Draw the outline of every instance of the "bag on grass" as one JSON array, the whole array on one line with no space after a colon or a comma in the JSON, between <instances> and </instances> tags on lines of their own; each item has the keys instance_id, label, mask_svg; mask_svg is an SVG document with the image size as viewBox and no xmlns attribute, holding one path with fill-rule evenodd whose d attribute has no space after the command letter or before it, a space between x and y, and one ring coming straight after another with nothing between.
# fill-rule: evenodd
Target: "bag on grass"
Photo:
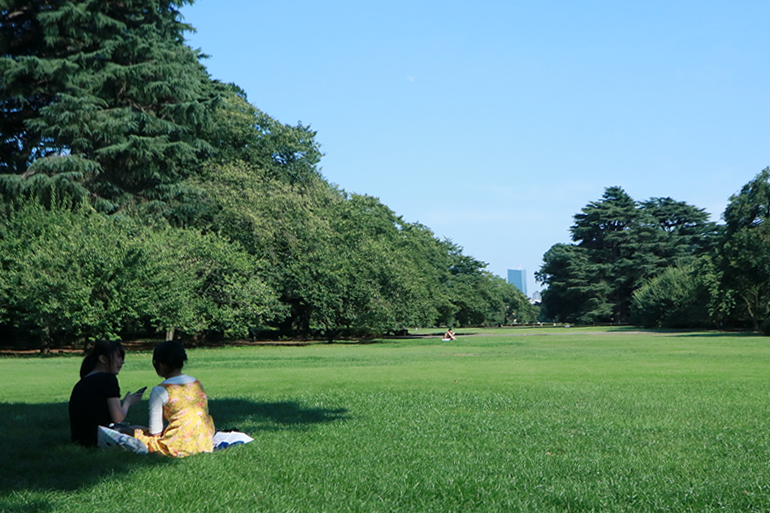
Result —
<instances>
[{"instance_id":1,"label":"bag on grass","mask_svg":"<svg viewBox=\"0 0 770 513\"><path fill-rule=\"evenodd\" d=\"M119 447L125 450L140 454L148 454L148 450L145 444L140 440L131 436L121 433L117 431L103 426L98 426L98 447L104 449L110 447Z\"/></svg>"}]
</instances>

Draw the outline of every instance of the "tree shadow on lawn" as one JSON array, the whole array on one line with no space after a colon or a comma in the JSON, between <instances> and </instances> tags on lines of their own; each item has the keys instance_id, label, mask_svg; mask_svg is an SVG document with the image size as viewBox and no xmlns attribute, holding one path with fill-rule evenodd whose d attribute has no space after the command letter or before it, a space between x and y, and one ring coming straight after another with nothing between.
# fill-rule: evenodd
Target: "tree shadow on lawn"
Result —
<instances>
[{"instance_id":1,"label":"tree shadow on lawn","mask_svg":"<svg viewBox=\"0 0 770 513\"><path fill-rule=\"evenodd\" d=\"M316 424L345 420L349 419L348 410L343 408L304 407L300 403L292 401L274 402L256 402L248 400L235 398L209 399L209 409L218 430L226 430L233 429L251 434L261 431L274 431L290 429L295 430L305 430Z\"/></svg>"},{"instance_id":2,"label":"tree shadow on lawn","mask_svg":"<svg viewBox=\"0 0 770 513\"><path fill-rule=\"evenodd\" d=\"M19 512L42 512L51 510L52 506L42 498L19 505L18 497L11 502L9 495L13 493L42 492L41 498L51 491L70 491L93 486L105 478L113 479L138 469L178 465L182 460L153 455L140 455L115 449L103 450L80 447L70 442L67 403L32 404L18 403L0 403L0 494L0 511ZM262 431L275 431L289 429L305 430L316 424L349 419L347 409L307 408L296 402L257 402L234 398L210 399L210 411L218 429L236 429L253 434Z\"/></svg>"},{"instance_id":3,"label":"tree shadow on lawn","mask_svg":"<svg viewBox=\"0 0 770 513\"><path fill-rule=\"evenodd\" d=\"M717 332L703 332L697 333L690 332L671 335L675 337L690 338L720 338L727 337L731 338L742 337L762 337L766 336L762 332L744 331L737 331L733 332L723 331Z\"/></svg>"},{"instance_id":4,"label":"tree shadow on lawn","mask_svg":"<svg viewBox=\"0 0 770 513\"><path fill-rule=\"evenodd\" d=\"M17 501L9 502L7 497L13 492L43 492L42 496L51 491L73 491L83 487L93 486L103 479L123 475L137 468L173 465L175 461L167 458L149 457L117 450L101 450L77 446L70 441L67 403L32 404L18 403L0 403L0 495L0 511L47 511L52 507L42 499L20 506Z\"/></svg>"}]
</instances>

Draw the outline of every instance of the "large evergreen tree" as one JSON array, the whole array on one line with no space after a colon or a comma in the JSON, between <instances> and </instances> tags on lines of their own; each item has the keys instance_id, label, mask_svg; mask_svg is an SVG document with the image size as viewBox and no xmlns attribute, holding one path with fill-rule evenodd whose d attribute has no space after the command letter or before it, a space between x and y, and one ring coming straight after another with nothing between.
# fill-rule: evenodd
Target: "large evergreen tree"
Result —
<instances>
[{"instance_id":1,"label":"large evergreen tree","mask_svg":"<svg viewBox=\"0 0 770 513\"><path fill-rule=\"evenodd\" d=\"M644 222L650 224L653 229L661 230L666 234L661 238L661 242L655 250L667 265L674 261L681 266L688 265L696 257L713 251L717 238L717 225L709 220L709 214L704 210L668 197L663 198L657 197L640 203L640 207L646 216Z\"/></svg>"},{"instance_id":2,"label":"large evergreen tree","mask_svg":"<svg viewBox=\"0 0 770 513\"><path fill-rule=\"evenodd\" d=\"M655 277L667 267L690 264L697 255L710 247L715 229L704 211L670 198L653 198L638 205L621 187L608 187L601 200L590 203L575 215L575 223L571 228L573 245L556 244L544 256L544 264L536 275L537 279L548 286L543 295L543 302L547 311L558 320L581 323L600 322L628 323L631 300L634 292L648 279Z\"/></svg>"},{"instance_id":3,"label":"large evergreen tree","mask_svg":"<svg viewBox=\"0 0 770 513\"><path fill-rule=\"evenodd\" d=\"M212 153L214 147L200 135L211 123L211 113L220 98L195 52L184 44L183 33L191 28L180 21L179 8L190 0L32 0L5 0L0 25L0 129L0 169L6 173L0 181L7 195L28 188L39 188L53 181L75 193L88 194L107 203L122 204L137 196L148 200L169 196L171 188L194 169L199 159Z\"/></svg>"},{"instance_id":4,"label":"large evergreen tree","mask_svg":"<svg viewBox=\"0 0 770 513\"><path fill-rule=\"evenodd\" d=\"M650 266L652 254L644 246L648 241L647 233L642 227L640 220L641 215L634 200L621 187L610 187L605 190L602 200L589 203L580 213L575 215L575 223L571 228L572 238L579 248L584 249L595 272L590 282L594 284L600 284L609 294L603 294L606 301L612 305L612 314L610 318L597 318L596 320L611 321L625 323L628 319L628 308L631 294L640 277L647 273Z\"/></svg>"},{"instance_id":5,"label":"large evergreen tree","mask_svg":"<svg viewBox=\"0 0 770 513\"><path fill-rule=\"evenodd\" d=\"M599 279L599 267L593 262L589 260L587 252L583 249L571 244L555 244L543 256L544 263L536 274L537 280L548 285L542 294L542 300L549 317L559 321L586 324L612 318L613 306L610 300L611 290L606 280Z\"/></svg>"}]
</instances>

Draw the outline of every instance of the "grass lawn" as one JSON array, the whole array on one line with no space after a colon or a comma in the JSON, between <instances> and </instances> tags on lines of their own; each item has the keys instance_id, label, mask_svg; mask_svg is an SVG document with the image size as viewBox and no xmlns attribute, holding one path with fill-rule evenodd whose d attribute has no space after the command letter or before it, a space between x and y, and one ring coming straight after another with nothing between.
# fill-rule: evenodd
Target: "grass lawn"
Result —
<instances>
[{"instance_id":1,"label":"grass lawn","mask_svg":"<svg viewBox=\"0 0 770 513\"><path fill-rule=\"evenodd\" d=\"M178 460L113 451L88 450L68 444L67 400L78 375L80 357L0 358L0 512L97 511L101 512L286 511L455 511L770 511L770 434L768 430L770 337L714 333L661 333L593 328L515 329L461 330L458 342L441 342L440 337L391 340L369 345L340 344L299 347L241 347L190 350L187 372L201 379L209 395L211 412L218 428L237 428L255 437L253 444ZM119 377L123 392L161 381L151 369L150 353L130 353ZM129 422L147 424L146 401L129 412Z\"/></svg>"}]
</instances>

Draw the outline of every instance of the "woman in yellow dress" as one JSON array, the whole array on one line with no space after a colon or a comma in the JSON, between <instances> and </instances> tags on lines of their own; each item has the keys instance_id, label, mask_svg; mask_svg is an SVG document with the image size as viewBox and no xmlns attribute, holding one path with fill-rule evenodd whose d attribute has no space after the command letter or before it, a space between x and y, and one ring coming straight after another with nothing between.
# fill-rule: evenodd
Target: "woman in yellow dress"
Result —
<instances>
[{"instance_id":1,"label":"woman in yellow dress","mask_svg":"<svg viewBox=\"0 0 770 513\"><path fill-rule=\"evenodd\" d=\"M166 379L152 390L149 399L149 428L145 430L136 430L134 436L143 442L150 452L156 452L175 457L182 457L213 450L214 423L208 411L208 401L203 387L197 379L182 373L182 368L188 357L181 343L177 341L167 341L156 346L153 355L153 365L158 375ZM167 420L167 427L163 427L163 419Z\"/></svg>"}]
</instances>

